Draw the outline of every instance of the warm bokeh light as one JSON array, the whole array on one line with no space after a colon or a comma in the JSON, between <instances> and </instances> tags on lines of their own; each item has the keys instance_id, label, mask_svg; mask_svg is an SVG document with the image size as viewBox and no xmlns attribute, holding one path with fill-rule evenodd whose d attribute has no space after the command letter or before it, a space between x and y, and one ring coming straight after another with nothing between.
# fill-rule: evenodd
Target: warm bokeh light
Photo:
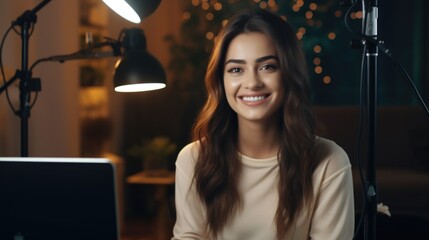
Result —
<instances>
[{"instance_id":1,"label":"warm bokeh light","mask_svg":"<svg viewBox=\"0 0 429 240\"><path fill-rule=\"evenodd\" d=\"M203 10L208 10L210 6L208 2L203 2L201 6Z\"/></svg>"},{"instance_id":2,"label":"warm bokeh light","mask_svg":"<svg viewBox=\"0 0 429 240\"><path fill-rule=\"evenodd\" d=\"M342 16L342 11L338 10L336 10L334 14L336 18L337 17L338 18Z\"/></svg>"},{"instance_id":3,"label":"warm bokeh light","mask_svg":"<svg viewBox=\"0 0 429 240\"><path fill-rule=\"evenodd\" d=\"M218 11L222 10L222 6L223 7L221 3L218 2L214 4L214 8L217 12Z\"/></svg>"},{"instance_id":4,"label":"warm bokeh light","mask_svg":"<svg viewBox=\"0 0 429 240\"><path fill-rule=\"evenodd\" d=\"M314 65L316 65L316 66L321 64L321 59L319 57L315 57L313 60Z\"/></svg>"},{"instance_id":5,"label":"warm bokeh light","mask_svg":"<svg viewBox=\"0 0 429 240\"><path fill-rule=\"evenodd\" d=\"M356 11L356 18L358 19L362 19L363 15L363 12L362 11L358 11L357 13Z\"/></svg>"},{"instance_id":6,"label":"warm bokeh light","mask_svg":"<svg viewBox=\"0 0 429 240\"><path fill-rule=\"evenodd\" d=\"M182 19L189 20L191 17L191 13L187 11L185 12L184 12L182 16L184 18Z\"/></svg>"},{"instance_id":7,"label":"warm bokeh light","mask_svg":"<svg viewBox=\"0 0 429 240\"><path fill-rule=\"evenodd\" d=\"M206 35L206 37L208 40L212 40L214 37L214 33L210 32L207 32Z\"/></svg>"},{"instance_id":8,"label":"warm bokeh light","mask_svg":"<svg viewBox=\"0 0 429 240\"><path fill-rule=\"evenodd\" d=\"M315 45L313 49L314 52L316 53L320 53L322 49L320 45Z\"/></svg>"},{"instance_id":9,"label":"warm bokeh light","mask_svg":"<svg viewBox=\"0 0 429 240\"><path fill-rule=\"evenodd\" d=\"M334 32L330 32L328 35L328 37L330 40L334 40L336 38L336 34Z\"/></svg>"},{"instance_id":10,"label":"warm bokeh light","mask_svg":"<svg viewBox=\"0 0 429 240\"><path fill-rule=\"evenodd\" d=\"M326 84L330 84L332 80L330 76L324 76L323 79L323 83Z\"/></svg>"},{"instance_id":11,"label":"warm bokeh light","mask_svg":"<svg viewBox=\"0 0 429 240\"><path fill-rule=\"evenodd\" d=\"M297 32L296 35L298 40L301 40L303 37L303 33L301 32Z\"/></svg>"},{"instance_id":12,"label":"warm bokeh light","mask_svg":"<svg viewBox=\"0 0 429 240\"><path fill-rule=\"evenodd\" d=\"M273 8L277 6L275 0L269 0L268 2L268 6L271 8Z\"/></svg>"},{"instance_id":13,"label":"warm bokeh light","mask_svg":"<svg viewBox=\"0 0 429 240\"><path fill-rule=\"evenodd\" d=\"M315 3L311 3L309 6L310 10L315 11L317 8L317 4Z\"/></svg>"},{"instance_id":14,"label":"warm bokeh light","mask_svg":"<svg viewBox=\"0 0 429 240\"><path fill-rule=\"evenodd\" d=\"M210 21L214 19L214 14L209 12L209 13L206 14L206 18L209 22Z\"/></svg>"},{"instance_id":15,"label":"warm bokeh light","mask_svg":"<svg viewBox=\"0 0 429 240\"><path fill-rule=\"evenodd\" d=\"M303 34L307 33L306 32L306 28L302 27L301 27L297 30Z\"/></svg>"},{"instance_id":16,"label":"warm bokeh light","mask_svg":"<svg viewBox=\"0 0 429 240\"><path fill-rule=\"evenodd\" d=\"M350 18L353 19L362 19L363 16L363 12L361 11L356 11L358 12L353 12L350 14Z\"/></svg>"},{"instance_id":17,"label":"warm bokeh light","mask_svg":"<svg viewBox=\"0 0 429 240\"><path fill-rule=\"evenodd\" d=\"M312 19L313 17L313 12L311 11L307 11L305 14L306 19Z\"/></svg>"},{"instance_id":18,"label":"warm bokeh light","mask_svg":"<svg viewBox=\"0 0 429 240\"><path fill-rule=\"evenodd\" d=\"M267 2L263 1L265 2L261 2L260 1L259 6L261 9L266 9L268 6Z\"/></svg>"},{"instance_id":19,"label":"warm bokeh light","mask_svg":"<svg viewBox=\"0 0 429 240\"><path fill-rule=\"evenodd\" d=\"M293 4L292 9L294 12L298 12L300 9L300 7L296 5L294 5Z\"/></svg>"},{"instance_id":20,"label":"warm bokeh light","mask_svg":"<svg viewBox=\"0 0 429 240\"><path fill-rule=\"evenodd\" d=\"M192 0L192 5L194 6L198 6L200 4L200 0Z\"/></svg>"},{"instance_id":21,"label":"warm bokeh light","mask_svg":"<svg viewBox=\"0 0 429 240\"><path fill-rule=\"evenodd\" d=\"M316 66L314 70L316 74L318 74L322 73L323 69L321 66Z\"/></svg>"}]
</instances>

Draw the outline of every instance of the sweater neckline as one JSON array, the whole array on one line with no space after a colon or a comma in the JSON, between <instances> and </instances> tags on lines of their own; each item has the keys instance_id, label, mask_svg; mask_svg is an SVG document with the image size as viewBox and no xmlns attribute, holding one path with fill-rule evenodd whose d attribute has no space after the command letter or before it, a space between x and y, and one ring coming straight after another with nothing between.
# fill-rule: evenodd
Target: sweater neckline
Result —
<instances>
[{"instance_id":1,"label":"sweater neckline","mask_svg":"<svg viewBox=\"0 0 429 240\"><path fill-rule=\"evenodd\" d=\"M267 167L274 166L278 164L277 157L278 156L274 156L266 158L252 158L242 154L240 154L241 158L241 162L245 165L255 167Z\"/></svg>"}]
</instances>

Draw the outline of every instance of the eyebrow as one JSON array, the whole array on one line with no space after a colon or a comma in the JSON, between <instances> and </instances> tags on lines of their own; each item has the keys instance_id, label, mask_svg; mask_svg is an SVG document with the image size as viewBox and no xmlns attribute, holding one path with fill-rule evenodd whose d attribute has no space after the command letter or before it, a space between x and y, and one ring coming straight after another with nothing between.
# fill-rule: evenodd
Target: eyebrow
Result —
<instances>
[{"instance_id":1,"label":"eyebrow","mask_svg":"<svg viewBox=\"0 0 429 240\"><path fill-rule=\"evenodd\" d=\"M258 58L254 61L257 63L263 62L270 59L274 59L278 61L279 60L278 57L271 55L267 55L269 56L260 57L262 58ZM232 63L243 64L247 62L245 60L237 59L230 59L226 61L224 65L227 65L228 63Z\"/></svg>"}]
</instances>

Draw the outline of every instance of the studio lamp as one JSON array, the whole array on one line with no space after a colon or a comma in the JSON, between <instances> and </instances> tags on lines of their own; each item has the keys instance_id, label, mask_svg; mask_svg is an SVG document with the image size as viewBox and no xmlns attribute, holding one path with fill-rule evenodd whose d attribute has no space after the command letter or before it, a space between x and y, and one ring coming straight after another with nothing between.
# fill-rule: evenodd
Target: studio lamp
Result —
<instances>
[{"instance_id":1,"label":"studio lamp","mask_svg":"<svg viewBox=\"0 0 429 240\"><path fill-rule=\"evenodd\" d=\"M163 88L166 86L166 75L164 69L157 59L150 54L147 50L146 41L143 30L138 28L133 28L124 30L124 36L122 42L123 51L122 58L118 60L115 67L114 80L115 91L120 92L135 92L155 90Z\"/></svg>"},{"instance_id":2,"label":"studio lamp","mask_svg":"<svg viewBox=\"0 0 429 240\"><path fill-rule=\"evenodd\" d=\"M166 86L166 74L160 62L147 51L146 39L143 30L138 28L123 29L118 40L108 38L103 42L93 45L91 35L87 35L86 40L87 47L74 53L66 55L59 55L41 59L35 62L30 70L39 63L45 61L50 61L63 62L71 60L86 59L93 59L109 57L121 57L116 64L113 78L115 91L120 92L137 92L161 89ZM100 51L101 48L110 47L111 51Z\"/></svg>"},{"instance_id":3,"label":"studio lamp","mask_svg":"<svg viewBox=\"0 0 429 240\"><path fill-rule=\"evenodd\" d=\"M118 14L129 21L135 23L139 23L153 13L159 5L161 0L103 0L103 2Z\"/></svg>"},{"instance_id":4,"label":"studio lamp","mask_svg":"<svg viewBox=\"0 0 429 240\"><path fill-rule=\"evenodd\" d=\"M166 75L162 66L155 57L148 52L146 46L146 40L143 30L137 28L127 29L122 31L118 40L106 38L104 42L93 44L92 38L89 33L86 38L87 47L71 54L65 55L58 55L40 59L35 62L29 67L28 63L29 39L37 19L36 13L37 13L52 0L42 0L35 8L26 11L15 20L7 31L3 38L3 41L9 32L13 29L21 35L22 57L22 69L18 69L13 77L0 86L0 94L19 79L20 93L20 108L16 112L21 119L21 157L28 157L28 121L32 104L31 105L29 96L31 92L37 92L41 90L40 79L32 77L32 70L38 63L49 61L63 62L71 60L111 57L123 57L117 62L114 76L114 86L116 91L123 92L146 91L160 89L165 87L166 79ZM131 17L130 21L139 22L153 13L159 5L161 0L102 0L112 9L125 18ZM105 47L110 47L110 51L102 51ZM19 27L20 31L15 30Z\"/></svg>"}]
</instances>

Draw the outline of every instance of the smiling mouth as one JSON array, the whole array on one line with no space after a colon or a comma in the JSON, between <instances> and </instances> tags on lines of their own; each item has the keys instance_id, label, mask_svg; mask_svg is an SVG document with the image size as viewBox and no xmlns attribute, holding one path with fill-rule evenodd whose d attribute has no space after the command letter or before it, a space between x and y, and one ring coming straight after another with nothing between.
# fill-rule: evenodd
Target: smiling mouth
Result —
<instances>
[{"instance_id":1,"label":"smiling mouth","mask_svg":"<svg viewBox=\"0 0 429 240\"><path fill-rule=\"evenodd\" d=\"M261 101L267 98L269 96L267 95L263 95L259 96L245 96L241 97L242 100L246 102L256 102Z\"/></svg>"}]
</instances>

